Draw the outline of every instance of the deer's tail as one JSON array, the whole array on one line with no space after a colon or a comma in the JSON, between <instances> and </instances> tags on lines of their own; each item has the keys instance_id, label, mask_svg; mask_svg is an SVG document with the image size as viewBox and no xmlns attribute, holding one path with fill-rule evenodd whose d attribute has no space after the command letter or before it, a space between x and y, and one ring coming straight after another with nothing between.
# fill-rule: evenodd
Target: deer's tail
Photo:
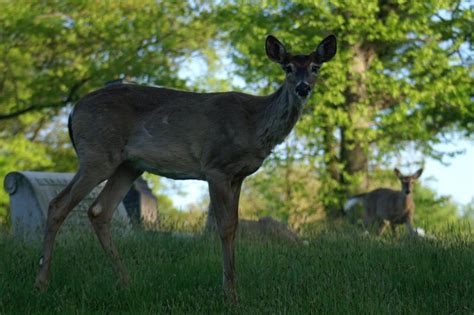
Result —
<instances>
[{"instance_id":1,"label":"deer's tail","mask_svg":"<svg viewBox=\"0 0 474 315\"><path fill-rule=\"evenodd\" d=\"M76 145L73 137L72 124L71 122L73 113L74 113L74 108L70 113L68 117L68 130L70 139L74 149L77 153Z\"/></svg>"},{"instance_id":2,"label":"deer's tail","mask_svg":"<svg viewBox=\"0 0 474 315\"><path fill-rule=\"evenodd\" d=\"M344 212L347 212L353 207L357 204L362 201L366 194L361 194L357 195L350 197L346 203L345 202L344 208Z\"/></svg>"}]
</instances>

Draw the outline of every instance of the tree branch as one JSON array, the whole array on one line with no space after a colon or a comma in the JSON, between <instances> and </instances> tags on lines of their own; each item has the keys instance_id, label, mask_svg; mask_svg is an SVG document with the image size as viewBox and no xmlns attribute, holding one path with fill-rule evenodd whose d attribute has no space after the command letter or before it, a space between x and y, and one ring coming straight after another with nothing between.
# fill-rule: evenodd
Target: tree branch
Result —
<instances>
[{"instance_id":1,"label":"tree branch","mask_svg":"<svg viewBox=\"0 0 474 315\"><path fill-rule=\"evenodd\" d=\"M69 103L74 100L75 95L79 88L83 86L91 78L85 78L73 85L70 89L68 94L64 100L59 102L47 104L34 104L22 109L6 114L0 114L0 120L5 120L14 118L29 112L41 110L49 108L57 108L65 106Z\"/></svg>"}]
</instances>

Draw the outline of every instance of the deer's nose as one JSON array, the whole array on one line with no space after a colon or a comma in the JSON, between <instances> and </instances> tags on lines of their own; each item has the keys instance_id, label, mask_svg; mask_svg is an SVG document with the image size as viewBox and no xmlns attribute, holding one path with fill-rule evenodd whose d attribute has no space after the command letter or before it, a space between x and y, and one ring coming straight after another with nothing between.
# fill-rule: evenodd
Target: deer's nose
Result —
<instances>
[{"instance_id":1,"label":"deer's nose","mask_svg":"<svg viewBox=\"0 0 474 315\"><path fill-rule=\"evenodd\" d=\"M311 91L311 87L307 83L303 82L301 82L297 84L295 90L296 94L304 98L308 96Z\"/></svg>"}]
</instances>

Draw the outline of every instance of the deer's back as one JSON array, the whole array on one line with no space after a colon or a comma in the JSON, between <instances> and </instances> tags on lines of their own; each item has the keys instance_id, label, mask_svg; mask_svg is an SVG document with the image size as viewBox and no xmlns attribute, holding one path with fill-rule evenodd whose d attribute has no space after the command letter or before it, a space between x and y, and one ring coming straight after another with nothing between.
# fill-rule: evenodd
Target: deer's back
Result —
<instances>
[{"instance_id":1,"label":"deer's back","mask_svg":"<svg viewBox=\"0 0 474 315\"><path fill-rule=\"evenodd\" d=\"M232 113L235 115L237 111L254 111L259 109L252 106L251 102L256 96L246 94L237 92L213 93L197 93L164 88L126 84L119 84L106 87L90 93L79 101L74 110L74 117L82 115L94 115L95 121L105 123L116 117L127 121L129 125L133 125L137 119L141 119L157 113L174 114L187 111L188 115L195 114L206 113L210 114L217 108L223 119Z\"/></svg>"},{"instance_id":2,"label":"deer's back","mask_svg":"<svg viewBox=\"0 0 474 315\"><path fill-rule=\"evenodd\" d=\"M83 98L77 105L72 116L71 127L77 150L80 159L92 149L95 154L107 155L110 160L122 160L126 159L139 160L144 169L156 169L156 173L173 176L174 172L179 169L184 174L175 174L177 178L192 178L203 177L199 173L205 167L231 168L231 172L239 172L239 168L253 170L264 158L256 143L255 114L259 109L254 101L256 96L233 92L225 93L195 93L176 90L135 85L118 85L104 88L91 93ZM234 164L242 160L249 161L248 155L257 157L250 166Z\"/></svg>"}]
</instances>

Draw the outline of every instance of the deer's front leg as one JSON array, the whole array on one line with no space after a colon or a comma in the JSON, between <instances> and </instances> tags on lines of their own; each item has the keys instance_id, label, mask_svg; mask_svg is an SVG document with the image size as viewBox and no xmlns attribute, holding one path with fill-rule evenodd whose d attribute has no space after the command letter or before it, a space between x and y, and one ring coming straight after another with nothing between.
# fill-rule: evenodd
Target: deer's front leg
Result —
<instances>
[{"instance_id":1,"label":"deer's front leg","mask_svg":"<svg viewBox=\"0 0 474 315\"><path fill-rule=\"evenodd\" d=\"M417 233L413 226L413 218L410 216L409 216L406 221L405 223L406 229L407 227L408 232L411 237L415 237L417 234Z\"/></svg>"},{"instance_id":2,"label":"deer's front leg","mask_svg":"<svg viewBox=\"0 0 474 315\"><path fill-rule=\"evenodd\" d=\"M217 229L221 239L223 258L223 286L226 297L230 299L232 303L237 303L237 294L235 286L235 270L234 247L235 234L238 223L238 205L241 186L242 181L232 182L224 178L209 179L209 187L211 202L216 217Z\"/></svg>"},{"instance_id":3,"label":"deer's front leg","mask_svg":"<svg viewBox=\"0 0 474 315\"><path fill-rule=\"evenodd\" d=\"M382 235L386 228L388 224L388 222L384 220L380 220L378 227L378 228L377 232L378 236Z\"/></svg>"}]
</instances>

